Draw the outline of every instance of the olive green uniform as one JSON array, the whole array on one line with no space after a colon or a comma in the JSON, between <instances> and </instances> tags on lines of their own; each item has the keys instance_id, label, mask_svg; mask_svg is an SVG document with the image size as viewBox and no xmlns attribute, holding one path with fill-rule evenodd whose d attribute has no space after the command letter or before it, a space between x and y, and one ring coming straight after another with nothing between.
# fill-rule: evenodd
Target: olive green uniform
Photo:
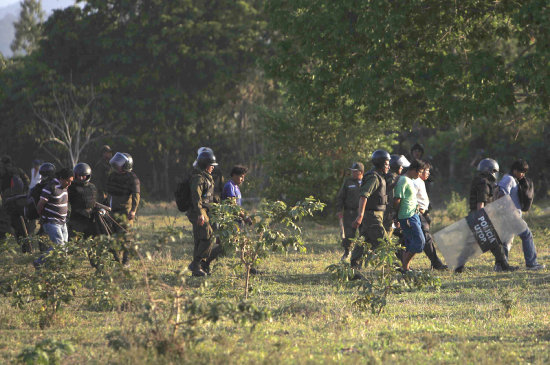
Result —
<instances>
[{"instance_id":1,"label":"olive green uniform","mask_svg":"<svg viewBox=\"0 0 550 365\"><path fill-rule=\"evenodd\" d=\"M371 170L365 174L360 192L360 197L365 197L367 200L362 223L360 227L360 234L365 238L365 242L369 243L375 249L379 244L379 239L386 239L386 231L383 224L384 214L387 205L386 182L384 178L376 170ZM360 266L364 252L364 245L356 245L352 253L350 261L352 267Z\"/></svg>"},{"instance_id":2,"label":"olive green uniform","mask_svg":"<svg viewBox=\"0 0 550 365\"><path fill-rule=\"evenodd\" d=\"M113 224L113 232L124 234L126 247L123 250L123 263L127 262L128 258L128 252L127 247L132 244L133 239L130 233L134 220L128 220L128 215L131 211L136 212L140 201L140 181L134 172L127 171L122 173L114 172L110 173L107 179L106 188L108 195L109 203L113 217L117 224ZM114 258L118 259L117 254Z\"/></svg>"},{"instance_id":3,"label":"olive green uniform","mask_svg":"<svg viewBox=\"0 0 550 365\"><path fill-rule=\"evenodd\" d=\"M213 230L210 224L208 216L210 205L214 200L214 181L212 177L208 172L194 169L190 182L191 202L191 208L187 211L187 216L193 227L194 248L193 255L193 261L199 263L199 262L210 258L214 244ZM205 216L205 222L201 227L197 222L200 215Z\"/></svg>"},{"instance_id":4,"label":"olive green uniform","mask_svg":"<svg viewBox=\"0 0 550 365\"><path fill-rule=\"evenodd\" d=\"M393 231L392 225L393 221L396 216L396 212L394 208L392 203L394 199L394 195L393 190L396 185L400 175L395 172L391 171L385 176L386 184L386 190L388 197L388 204L384 213L384 227L386 231L391 235Z\"/></svg>"},{"instance_id":5,"label":"olive green uniform","mask_svg":"<svg viewBox=\"0 0 550 365\"><path fill-rule=\"evenodd\" d=\"M106 202L107 195L106 188L108 179L111 172L111 167L108 160L101 158L94 167L94 172L92 176L92 181L97 189L97 193L98 201L102 204Z\"/></svg>"},{"instance_id":6,"label":"olive green uniform","mask_svg":"<svg viewBox=\"0 0 550 365\"><path fill-rule=\"evenodd\" d=\"M336 202L336 207L338 212L343 211L343 217L344 237L342 240L342 245L345 249L349 249L351 246L351 240L355 238L357 229L352 226L357 217L357 211L360 193L361 181L357 179L346 178L337 195Z\"/></svg>"}]
</instances>

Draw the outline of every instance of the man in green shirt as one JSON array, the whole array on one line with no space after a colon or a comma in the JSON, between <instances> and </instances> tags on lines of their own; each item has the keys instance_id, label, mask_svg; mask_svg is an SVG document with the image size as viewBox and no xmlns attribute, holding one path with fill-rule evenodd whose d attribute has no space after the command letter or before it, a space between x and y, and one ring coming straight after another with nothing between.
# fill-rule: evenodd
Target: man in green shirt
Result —
<instances>
[{"instance_id":1,"label":"man in green shirt","mask_svg":"<svg viewBox=\"0 0 550 365\"><path fill-rule=\"evenodd\" d=\"M390 156L388 152L383 150L377 150L372 155L370 159L375 168L365 173L359 195L359 204L357 210L357 217L353 225L354 228L360 227L360 234L365 238L365 242L371 244L372 248L376 248L379 244L379 239L386 239L386 232L383 225L383 218L387 203L386 182L384 177L387 173L389 169ZM352 269L358 270L361 266L364 253L364 249L363 245L356 245L352 253L350 261ZM361 277L356 274L356 278Z\"/></svg>"},{"instance_id":2,"label":"man in green shirt","mask_svg":"<svg viewBox=\"0 0 550 365\"><path fill-rule=\"evenodd\" d=\"M418 213L417 192L413 180L419 177L425 169L425 163L419 160L413 160L405 175L400 177L394 189L394 206L398 213L396 225L401 227L405 240L406 250L402 257L402 266L401 270L403 273L410 270L409 266L412 258L416 253L422 252L425 244L425 238L421 228L421 222Z\"/></svg>"}]
</instances>

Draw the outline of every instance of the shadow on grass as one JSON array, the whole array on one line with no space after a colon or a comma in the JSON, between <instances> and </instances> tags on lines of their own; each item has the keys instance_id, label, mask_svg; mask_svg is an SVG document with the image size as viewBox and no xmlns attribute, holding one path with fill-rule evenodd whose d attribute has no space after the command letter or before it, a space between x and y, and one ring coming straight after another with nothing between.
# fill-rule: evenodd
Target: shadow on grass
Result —
<instances>
[{"instance_id":1,"label":"shadow on grass","mask_svg":"<svg viewBox=\"0 0 550 365\"><path fill-rule=\"evenodd\" d=\"M327 273L316 273L314 274L277 274L270 276L270 279L275 282L283 284L304 285L314 285L325 284L329 285L333 283Z\"/></svg>"}]
</instances>

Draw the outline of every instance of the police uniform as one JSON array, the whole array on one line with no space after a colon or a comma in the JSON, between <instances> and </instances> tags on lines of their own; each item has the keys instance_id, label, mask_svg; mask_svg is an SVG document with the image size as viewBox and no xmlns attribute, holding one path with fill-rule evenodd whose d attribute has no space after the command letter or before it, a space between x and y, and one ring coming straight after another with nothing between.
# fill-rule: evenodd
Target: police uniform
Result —
<instances>
[{"instance_id":1,"label":"police uniform","mask_svg":"<svg viewBox=\"0 0 550 365\"><path fill-rule=\"evenodd\" d=\"M215 166L215 167L211 174L214 185L213 200L213 202L218 203L222 202L221 201L221 196L225 184L223 175L219 166Z\"/></svg>"},{"instance_id":2,"label":"police uniform","mask_svg":"<svg viewBox=\"0 0 550 365\"><path fill-rule=\"evenodd\" d=\"M97 189L93 183L87 182L75 181L68 187L68 194L71 211L70 218L68 223L69 237L73 237L76 232L83 233L84 237L95 236L98 234L97 227L94 218L94 209L97 197Z\"/></svg>"},{"instance_id":3,"label":"police uniform","mask_svg":"<svg viewBox=\"0 0 550 365\"><path fill-rule=\"evenodd\" d=\"M95 184L97 189L97 196L100 203L104 203L107 196L106 188L108 179L111 172L111 167L108 160L101 158L94 167L94 175L92 176L92 180Z\"/></svg>"},{"instance_id":4,"label":"police uniform","mask_svg":"<svg viewBox=\"0 0 550 365\"><path fill-rule=\"evenodd\" d=\"M496 192L497 190L495 182L490 180L484 172L481 172L476 175L472 181L469 198L469 203L470 211L472 212L477 210L477 203L483 202L485 206L496 199ZM491 247L490 251L494 256L497 263L501 264L508 265L504 247L501 245ZM462 272L464 265L455 269L456 272ZM459 262L462 261L459 257Z\"/></svg>"},{"instance_id":5,"label":"police uniform","mask_svg":"<svg viewBox=\"0 0 550 365\"><path fill-rule=\"evenodd\" d=\"M392 203L394 199L394 195L393 191L399 179L400 175L395 172L391 171L386 174L385 178L386 184L386 191L388 196L386 209L384 213L384 217L383 224L386 231L391 236L393 230L392 225L393 221L396 216L396 212L394 208Z\"/></svg>"},{"instance_id":6,"label":"police uniform","mask_svg":"<svg viewBox=\"0 0 550 365\"><path fill-rule=\"evenodd\" d=\"M379 244L379 239L386 239L386 231L383 224L384 213L386 209L388 198L386 192L386 180L379 172L373 169L369 171L365 174L364 180L360 191L360 197L367 198L364 214L364 218L360 227L360 234L365 238L365 242L369 243L375 249ZM364 245L356 245L352 253L350 261L352 267L360 266L364 252Z\"/></svg>"},{"instance_id":7,"label":"police uniform","mask_svg":"<svg viewBox=\"0 0 550 365\"><path fill-rule=\"evenodd\" d=\"M194 248L193 255L193 262L198 264L211 258L214 242L213 230L208 218L210 206L214 201L214 181L212 176L207 172L195 168L190 181L191 203L191 208L187 211L187 216L193 227ZM201 215L207 219L201 227L197 221Z\"/></svg>"},{"instance_id":8,"label":"police uniform","mask_svg":"<svg viewBox=\"0 0 550 365\"><path fill-rule=\"evenodd\" d=\"M1 180L2 199L5 210L9 217L11 226L17 238L24 237L34 232L35 224L26 219L24 215L24 207L26 203L26 195L30 181L27 175L23 170L9 163L4 165ZM11 181L13 176L19 176L23 185L16 188L11 186ZM23 252L27 252L27 249L23 247Z\"/></svg>"},{"instance_id":9,"label":"police uniform","mask_svg":"<svg viewBox=\"0 0 550 365\"><path fill-rule=\"evenodd\" d=\"M114 224L112 228L114 233L124 233L126 244L131 244L132 238L129 231L133 225L133 220L128 220L128 215L131 211L136 212L140 199L140 181L133 171L126 171L121 173L117 172L110 173L107 179L106 190L109 196L109 202L113 217L117 224ZM128 262L128 251L124 249L122 263ZM118 260L117 254L114 258Z\"/></svg>"},{"instance_id":10,"label":"police uniform","mask_svg":"<svg viewBox=\"0 0 550 365\"><path fill-rule=\"evenodd\" d=\"M337 195L336 202L336 207L338 212L343 211L344 238L342 240L342 247L348 251L351 246L351 240L355 238L357 229L352 226L357 216L357 211L360 193L361 184L361 180L350 178L346 178Z\"/></svg>"}]
</instances>

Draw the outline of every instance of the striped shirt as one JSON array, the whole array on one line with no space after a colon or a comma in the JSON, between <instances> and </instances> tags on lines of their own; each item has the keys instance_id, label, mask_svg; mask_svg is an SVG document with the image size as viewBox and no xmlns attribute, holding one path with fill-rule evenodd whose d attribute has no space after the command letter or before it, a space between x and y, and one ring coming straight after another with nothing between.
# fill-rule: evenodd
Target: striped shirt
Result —
<instances>
[{"instance_id":1,"label":"striped shirt","mask_svg":"<svg viewBox=\"0 0 550 365\"><path fill-rule=\"evenodd\" d=\"M58 179L53 179L51 183L44 187L41 194L40 199L47 201L42 212L42 218L45 223L64 224L66 223L68 208L68 197L67 188L63 189Z\"/></svg>"}]
</instances>

